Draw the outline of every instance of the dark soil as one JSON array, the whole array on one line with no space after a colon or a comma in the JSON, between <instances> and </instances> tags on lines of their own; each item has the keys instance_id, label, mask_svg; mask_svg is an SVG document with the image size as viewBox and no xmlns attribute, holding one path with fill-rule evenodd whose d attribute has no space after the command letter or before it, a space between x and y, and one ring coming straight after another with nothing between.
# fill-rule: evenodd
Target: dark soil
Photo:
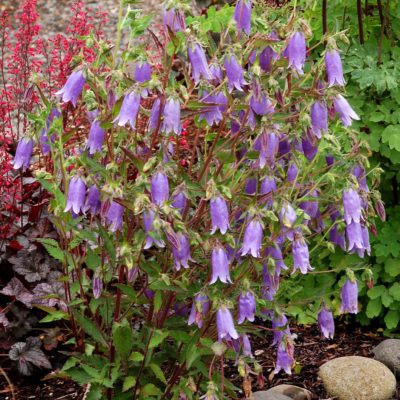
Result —
<instances>
[{"instance_id":1,"label":"dark soil","mask_svg":"<svg viewBox=\"0 0 400 400\"><path fill-rule=\"evenodd\" d=\"M337 327L337 331L333 340L322 340L317 327L310 327L296 326L291 328L292 333L297 334L295 352L296 360L300 371L289 376L282 373L273 375L276 353L274 348L270 347L272 333L268 332L260 337L253 337L253 352L263 368L265 379L265 384L263 388L257 387L257 382L253 380L253 391L266 389L283 383L297 385L310 390L313 394L313 399L329 399L318 376L318 368L324 363L336 357L356 355L373 358L372 349L385 338L367 329L339 323ZM72 382L58 379L41 381L38 377L22 380L10 371L5 371L13 383L16 400L25 399L83 400L84 396L84 390ZM0 399L12 399L12 392L0 370ZM225 372L237 386L241 387L241 381L237 379L238 375L236 368L232 367ZM398 388L396 399L400 399L400 386Z\"/></svg>"}]
</instances>

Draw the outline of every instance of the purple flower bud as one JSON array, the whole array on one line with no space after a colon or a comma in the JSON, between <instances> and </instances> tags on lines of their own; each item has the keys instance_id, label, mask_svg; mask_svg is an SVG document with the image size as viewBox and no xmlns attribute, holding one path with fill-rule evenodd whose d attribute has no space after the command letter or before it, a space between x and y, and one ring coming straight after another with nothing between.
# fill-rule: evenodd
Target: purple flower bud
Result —
<instances>
[{"instance_id":1,"label":"purple flower bud","mask_svg":"<svg viewBox=\"0 0 400 400\"><path fill-rule=\"evenodd\" d=\"M95 273L93 277L92 288L93 286L93 295L95 299L96 299L100 298L103 288L103 282L101 277L96 273Z\"/></svg>"},{"instance_id":2,"label":"purple flower bud","mask_svg":"<svg viewBox=\"0 0 400 400\"><path fill-rule=\"evenodd\" d=\"M235 56L233 55L227 55L224 60L224 65L226 73L228 80L228 89L231 93L235 87L238 91L243 91L242 85L246 85L246 81L244 79L244 73L242 68L239 64Z\"/></svg>"},{"instance_id":3,"label":"purple flower bud","mask_svg":"<svg viewBox=\"0 0 400 400\"><path fill-rule=\"evenodd\" d=\"M173 195L172 198L172 205L173 207L178 209L181 214L183 214L184 211L187 203L187 199L184 193L180 191L179 192Z\"/></svg>"},{"instance_id":4,"label":"purple flower bud","mask_svg":"<svg viewBox=\"0 0 400 400\"><path fill-rule=\"evenodd\" d=\"M263 229L260 221L256 218L249 222L245 230L242 248L238 251L243 257L249 253L256 258L260 257L260 250L262 242L263 236Z\"/></svg>"},{"instance_id":5,"label":"purple flower bud","mask_svg":"<svg viewBox=\"0 0 400 400\"><path fill-rule=\"evenodd\" d=\"M219 229L222 235L224 235L230 227L229 222L229 217L228 208L226 203L224 199L220 196L216 196L210 200L210 210L212 226L211 234L213 234Z\"/></svg>"},{"instance_id":6,"label":"purple flower bud","mask_svg":"<svg viewBox=\"0 0 400 400\"><path fill-rule=\"evenodd\" d=\"M334 157L331 155L327 155L326 158L326 163L328 167L331 167L335 161Z\"/></svg>"},{"instance_id":7,"label":"purple flower bud","mask_svg":"<svg viewBox=\"0 0 400 400\"><path fill-rule=\"evenodd\" d=\"M199 83L201 77L206 80L212 80L213 77L211 73L208 65L206 56L202 47L197 43L193 47L189 45L188 50L188 56L192 67L192 71L193 77L195 84Z\"/></svg>"},{"instance_id":8,"label":"purple flower bud","mask_svg":"<svg viewBox=\"0 0 400 400\"><path fill-rule=\"evenodd\" d=\"M209 310L210 306L210 302L208 297L202 293L198 293L195 297L192 306L188 321L188 325L192 325L194 323L199 327L197 328L202 328L203 324L203 320L206 316Z\"/></svg>"},{"instance_id":9,"label":"purple flower bud","mask_svg":"<svg viewBox=\"0 0 400 400\"><path fill-rule=\"evenodd\" d=\"M175 11L173 8L169 10L164 10L163 17L163 22L164 30L167 34L169 28L175 33L179 31L182 31L186 29L185 20L184 14L180 11Z\"/></svg>"},{"instance_id":10,"label":"purple flower bud","mask_svg":"<svg viewBox=\"0 0 400 400\"><path fill-rule=\"evenodd\" d=\"M321 332L322 337L324 337L327 339L333 339L334 335L335 328L333 316L332 312L329 311L325 305L320 311L318 314L318 325Z\"/></svg>"},{"instance_id":11,"label":"purple flower bud","mask_svg":"<svg viewBox=\"0 0 400 400\"><path fill-rule=\"evenodd\" d=\"M343 191L344 220L348 226L352 221L360 224L361 218L361 212L362 208L361 203L361 199L357 192L350 188L350 189Z\"/></svg>"},{"instance_id":12,"label":"purple flower bud","mask_svg":"<svg viewBox=\"0 0 400 400\"><path fill-rule=\"evenodd\" d=\"M296 234L292 247L293 263L293 274L299 268L302 274L307 274L308 271L313 269L310 264L309 255L309 250L307 245L302 235Z\"/></svg>"},{"instance_id":13,"label":"purple flower bud","mask_svg":"<svg viewBox=\"0 0 400 400\"><path fill-rule=\"evenodd\" d=\"M223 76L221 67L217 64L211 64L209 67L210 72L212 76L214 83L218 85L223 80Z\"/></svg>"},{"instance_id":14,"label":"purple flower bud","mask_svg":"<svg viewBox=\"0 0 400 400\"><path fill-rule=\"evenodd\" d=\"M143 214L143 218L144 228L146 235L146 241L144 247L144 249L148 249L152 247L154 243L157 247L161 248L165 247L165 242L161 239L157 239L153 236L159 236L159 232L155 230L153 225L154 221L155 215L154 211L150 209L150 210L144 212ZM149 234L152 233L152 235Z\"/></svg>"},{"instance_id":15,"label":"purple flower bud","mask_svg":"<svg viewBox=\"0 0 400 400\"><path fill-rule=\"evenodd\" d=\"M176 270L180 270L181 267L185 268L189 268L188 261L193 261L190 255L190 245L188 240L185 235L180 232L177 235L177 243L172 243L172 249Z\"/></svg>"},{"instance_id":16,"label":"purple flower bud","mask_svg":"<svg viewBox=\"0 0 400 400\"><path fill-rule=\"evenodd\" d=\"M218 246L213 249L211 258L212 268L212 275L210 285L215 283L218 279L224 283L233 283L230 277L229 266L229 262L226 250L222 246Z\"/></svg>"},{"instance_id":17,"label":"purple flower bud","mask_svg":"<svg viewBox=\"0 0 400 400\"><path fill-rule=\"evenodd\" d=\"M318 205L318 201L316 200L308 200L301 203L300 202L299 208L300 208L306 212L310 217L311 218L317 218L317 217L319 213ZM318 199L318 192L314 189L311 193L307 191L305 194L305 197L311 197L317 199Z\"/></svg>"},{"instance_id":18,"label":"purple flower bud","mask_svg":"<svg viewBox=\"0 0 400 400\"><path fill-rule=\"evenodd\" d=\"M279 214L280 221L283 226L288 228L292 228L297 218L297 216L296 212L293 208L289 202L285 201L283 204Z\"/></svg>"},{"instance_id":19,"label":"purple flower bud","mask_svg":"<svg viewBox=\"0 0 400 400\"><path fill-rule=\"evenodd\" d=\"M83 74L82 70L77 70L72 73L67 80L63 88L57 92L55 94L61 98L63 102L67 102L71 101L74 107L76 107L77 100L81 93L85 82L85 78Z\"/></svg>"},{"instance_id":20,"label":"purple flower bud","mask_svg":"<svg viewBox=\"0 0 400 400\"><path fill-rule=\"evenodd\" d=\"M291 375L291 367L292 367L294 363L293 350L293 345L291 344L286 343L286 346L283 342L279 345L277 353L277 359L276 366L274 372L275 374L279 373L281 369L285 371L288 375Z\"/></svg>"},{"instance_id":21,"label":"purple flower bud","mask_svg":"<svg viewBox=\"0 0 400 400\"><path fill-rule=\"evenodd\" d=\"M245 184L245 188L244 190L247 195L252 195L256 194L257 190L257 179L255 178L250 178L248 179L247 179Z\"/></svg>"},{"instance_id":22,"label":"purple flower bud","mask_svg":"<svg viewBox=\"0 0 400 400\"><path fill-rule=\"evenodd\" d=\"M329 232L330 241L335 244L342 248L342 250L346 251L345 237L344 233L340 233L336 224Z\"/></svg>"},{"instance_id":23,"label":"purple flower bud","mask_svg":"<svg viewBox=\"0 0 400 400\"><path fill-rule=\"evenodd\" d=\"M260 53L259 58L259 64L262 70L266 72L271 72L271 69L272 61L278 59L278 54L269 46L268 46Z\"/></svg>"},{"instance_id":24,"label":"purple flower bud","mask_svg":"<svg viewBox=\"0 0 400 400\"><path fill-rule=\"evenodd\" d=\"M15 155L13 162L13 165L14 169L18 169L22 167L23 173L29 167L32 154L33 150L33 140L26 137L24 137L18 143Z\"/></svg>"},{"instance_id":25,"label":"purple flower bud","mask_svg":"<svg viewBox=\"0 0 400 400\"><path fill-rule=\"evenodd\" d=\"M235 328L233 319L231 314L229 310L225 306L221 306L216 313L216 319L218 336L218 340L221 341L225 338L227 340L238 339L239 336Z\"/></svg>"},{"instance_id":26,"label":"purple flower bud","mask_svg":"<svg viewBox=\"0 0 400 400\"><path fill-rule=\"evenodd\" d=\"M64 212L71 210L76 214L79 214L84 205L86 190L86 186L82 179L78 176L74 176L71 180L69 184L67 199L67 203Z\"/></svg>"},{"instance_id":27,"label":"purple flower bud","mask_svg":"<svg viewBox=\"0 0 400 400\"><path fill-rule=\"evenodd\" d=\"M181 131L180 114L180 103L178 99L174 100L173 98L169 98L164 106L163 115L164 118L162 126L162 131L166 133L174 132L175 134L179 135Z\"/></svg>"},{"instance_id":28,"label":"purple flower bud","mask_svg":"<svg viewBox=\"0 0 400 400\"><path fill-rule=\"evenodd\" d=\"M96 215L100 210L101 206L100 195L100 193L96 186L97 185L92 185L88 190L88 192L86 200L83 208L83 212L85 212L89 210L92 215Z\"/></svg>"},{"instance_id":29,"label":"purple flower bud","mask_svg":"<svg viewBox=\"0 0 400 400\"><path fill-rule=\"evenodd\" d=\"M257 96L254 92L250 100L250 106L253 111L258 115L273 114L274 112L274 108L272 103L263 92L260 92Z\"/></svg>"},{"instance_id":30,"label":"purple flower bud","mask_svg":"<svg viewBox=\"0 0 400 400\"><path fill-rule=\"evenodd\" d=\"M259 152L259 164L261 169L266 165L273 168L275 164L275 159L278 151L279 145L279 137L273 132L265 132L258 136L254 144L254 149Z\"/></svg>"},{"instance_id":31,"label":"purple flower bud","mask_svg":"<svg viewBox=\"0 0 400 400\"><path fill-rule=\"evenodd\" d=\"M298 170L297 166L294 162L290 162L287 172L287 178L288 182L295 182L297 179L298 174Z\"/></svg>"},{"instance_id":32,"label":"purple flower bud","mask_svg":"<svg viewBox=\"0 0 400 400\"><path fill-rule=\"evenodd\" d=\"M117 100L116 96L114 92L115 91L110 90L108 91L107 102L107 107L109 111L113 111L112 110Z\"/></svg>"},{"instance_id":33,"label":"purple flower bud","mask_svg":"<svg viewBox=\"0 0 400 400\"><path fill-rule=\"evenodd\" d=\"M223 118L223 112L225 112L227 104L227 98L222 92L218 92L209 96L207 92L204 92L201 101L206 104L211 104L204 107L199 117L200 121L204 119L206 120L208 125L211 126L214 124L218 124Z\"/></svg>"},{"instance_id":34,"label":"purple flower bud","mask_svg":"<svg viewBox=\"0 0 400 400\"><path fill-rule=\"evenodd\" d=\"M237 30L239 33L242 29L247 35L250 35L251 27L251 17L252 7L251 0L238 0L235 7L234 16L237 26Z\"/></svg>"},{"instance_id":35,"label":"purple flower bud","mask_svg":"<svg viewBox=\"0 0 400 400\"><path fill-rule=\"evenodd\" d=\"M101 151L105 136L105 131L101 126L101 125L100 121L96 120L94 120L91 126L89 133L88 141L86 147L90 148L89 149L89 154L92 155L96 152L100 152Z\"/></svg>"},{"instance_id":36,"label":"purple flower bud","mask_svg":"<svg viewBox=\"0 0 400 400\"><path fill-rule=\"evenodd\" d=\"M322 132L327 132L328 128L328 112L327 107L325 102L321 101L317 101L312 104L311 110L311 123L313 131L316 137L321 138Z\"/></svg>"},{"instance_id":37,"label":"purple flower bud","mask_svg":"<svg viewBox=\"0 0 400 400\"><path fill-rule=\"evenodd\" d=\"M245 320L246 319L251 322L254 322L255 315L256 309L256 303L254 295L252 292L249 291L245 293L241 293L240 298L239 296L238 311L238 324L242 324Z\"/></svg>"},{"instance_id":38,"label":"purple flower bud","mask_svg":"<svg viewBox=\"0 0 400 400\"><path fill-rule=\"evenodd\" d=\"M325 57L326 73L327 73L328 81L330 86L337 84L344 87L345 83L343 76L342 62L341 61L340 55L337 50L326 51Z\"/></svg>"},{"instance_id":39,"label":"purple flower bud","mask_svg":"<svg viewBox=\"0 0 400 400\"><path fill-rule=\"evenodd\" d=\"M151 187L151 194L152 202L160 207L165 201L168 201L169 197L169 188L168 179L165 174L161 172L157 172L152 176Z\"/></svg>"},{"instance_id":40,"label":"purple flower bud","mask_svg":"<svg viewBox=\"0 0 400 400\"><path fill-rule=\"evenodd\" d=\"M290 39L287 47L284 52L284 54L289 60L289 67L293 67L300 75L304 75L303 69L306 59L306 41L304 35L300 32L296 32Z\"/></svg>"},{"instance_id":41,"label":"purple flower bud","mask_svg":"<svg viewBox=\"0 0 400 400\"><path fill-rule=\"evenodd\" d=\"M159 122L161 110L161 102L159 98L156 98L152 106L152 108L150 114L148 128L151 131L155 129L156 129Z\"/></svg>"},{"instance_id":42,"label":"purple flower bud","mask_svg":"<svg viewBox=\"0 0 400 400\"><path fill-rule=\"evenodd\" d=\"M140 95L134 92L131 92L124 97L119 114L113 122L117 122L119 126L125 126L128 122L132 129L135 129L136 119L139 111L141 98Z\"/></svg>"},{"instance_id":43,"label":"purple flower bud","mask_svg":"<svg viewBox=\"0 0 400 400\"><path fill-rule=\"evenodd\" d=\"M144 63L139 63L135 65L134 77L135 81L140 82L138 83L143 83L150 80L151 78L151 66L146 62L142 62Z\"/></svg>"},{"instance_id":44,"label":"purple flower bud","mask_svg":"<svg viewBox=\"0 0 400 400\"><path fill-rule=\"evenodd\" d=\"M292 150L291 145L289 142L287 135L286 135L282 133L279 136L279 145L278 152L280 156L283 156L291 152Z\"/></svg>"},{"instance_id":45,"label":"purple flower bud","mask_svg":"<svg viewBox=\"0 0 400 400\"><path fill-rule=\"evenodd\" d=\"M243 344L243 355L252 358L254 358L252 353L250 340L246 334L242 334L241 336Z\"/></svg>"},{"instance_id":46,"label":"purple flower bud","mask_svg":"<svg viewBox=\"0 0 400 400\"><path fill-rule=\"evenodd\" d=\"M123 214L124 210L123 206L118 203L114 201L112 201L108 209L106 216L106 223L110 225L109 228L111 232L116 232L116 231L121 229L123 221Z\"/></svg>"},{"instance_id":47,"label":"purple flower bud","mask_svg":"<svg viewBox=\"0 0 400 400\"><path fill-rule=\"evenodd\" d=\"M341 313L347 313L358 314L358 285L356 279L353 283L348 278L342 288L341 298L342 298L340 309Z\"/></svg>"},{"instance_id":48,"label":"purple flower bud","mask_svg":"<svg viewBox=\"0 0 400 400\"><path fill-rule=\"evenodd\" d=\"M382 200L378 200L375 206L376 211L378 215L382 222L386 220L386 215L385 206Z\"/></svg>"},{"instance_id":49,"label":"purple flower bud","mask_svg":"<svg viewBox=\"0 0 400 400\"><path fill-rule=\"evenodd\" d=\"M344 126L348 126L352 125L352 120L357 120L361 119L359 117L351 107L347 101L343 96L339 94L335 98L333 103L335 112L337 112Z\"/></svg>"},{"instance_id":50,"label":"purple flower bud","mask_svg":"<svg viewBox=\"0 0 400 400\"><path fill-rule=\"evenodd\" d=\"M287 318L284 314L280 314L282 315L275 315L272 319L273 338L272 346L281 343L282 340L284 335L286 335L290 336L291 334Z\"/></svg>"},{"instance_id":51,"label":"purple flower bud","mask_svg":"<svg viewBox=\"0 0 400 400\"><path fill-rule=\"evenodd\" d=\"M135 268L128 268L127 276L127 280L129 283L133 283L136 279L138 275L139 271L137 267L133 267Z\"/></svg>"},{"instance_id":52,"label":"purple flower bud","mask_svg":"<svg viewBox=\"0 0 400 400\"><path fill-rule=\"evenodd\" d=\"M312 161L315 157L318 151L318 143L313 136L311 129L307 129L305 137L302 138L302 150L304 155L307 159L308 161Z\"/></svg>"},{"instance_id":53,"label":"purple flower bud","mask_svg":"<svg viewBox=\"0 0 400 400\"><path fill-rule=\"evenodd\" d=\"M262 198L262 203L265 203L266 208L267 207L272 207L273 201L273 196L277 189L276 183L274 177L266 177L262 180L261 184L260 193L263 197Z\"/></svg>"}]
</instances>

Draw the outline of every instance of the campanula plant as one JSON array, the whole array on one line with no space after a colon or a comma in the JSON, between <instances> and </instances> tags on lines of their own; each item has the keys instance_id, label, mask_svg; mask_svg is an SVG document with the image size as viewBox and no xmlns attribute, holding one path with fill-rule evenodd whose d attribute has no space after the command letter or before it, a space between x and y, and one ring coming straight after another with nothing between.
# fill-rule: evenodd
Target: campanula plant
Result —
<instances>
[{"instance_id":1,"label":"campanula plant","mask_svg":"<svg viewBox=\"0 0 400 400\"><path fill-rule=\"evenodd\" d=\"M370 202L380 198L376 190L367 190L368 152L350 125L359 118L346 99L340 54L337 47L344 38L341 32L331 35L321 55L306 47L312 32L298 9L288 4L270 14L269 9L250 0L239 0L235 5L209 9L208 15L190 15L192 10L184 0L169 0L164 3L163 26L151 25L151 19L122 1L118 38L112 47L100 42L96 60L78 66L60 93L61 102L50 105L64 111L54 141L48 141L55 173L37 172L37 177L53 195L50 208L61 239L51 250L64 263L66 295L69 311L61 316L71 323L71 340L77 351L61 371L82 384L89 383L92 398L155 399L235 398L237 389L224 373L224 362L231 359L246 380L253 374L262 378L262 369L250 349L256 316L274 331L273 346L277 359L274 372L292 373L296 352L282 291L297 277L320 272L316 252L332 252L339 247L362 256L369 251L369 229L375 214ZM333 314L357 312L357 282L353 271L332 270L344 284L342 293L328 293L318 297L319 305L312 310L325 339L334 336ZM77 108L96 113L90 123L72 138L64 133L74 124L71 103ZM16 167L27 164L30 138L23 142L23 162L16 160ZM130 36L127 47L120 49L122 34ZM135 39L141 36L152 45L144 47Z\"/></svg>"}]
</instances>

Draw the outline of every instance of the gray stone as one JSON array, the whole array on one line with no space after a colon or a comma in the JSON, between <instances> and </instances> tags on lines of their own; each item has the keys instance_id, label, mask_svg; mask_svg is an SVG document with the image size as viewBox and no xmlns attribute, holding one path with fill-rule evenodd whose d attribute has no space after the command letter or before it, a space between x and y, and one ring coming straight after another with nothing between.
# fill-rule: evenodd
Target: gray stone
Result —
<instances>
[{"instance_id":1,"label":"gray stone","mask_svg":"<svg viewBox=\"0 0 400 400\"><path fill-rule=\"evenodd\" d=\"M319 372L325 388L328 393L337 400L386 400L391 398L396 388L396 380L394 374L383 364L378 361L369 358L356 356L349 356L347 357L342 357L331 360L321 366Z\"/></svg>"},{"instance_id":2,"label":"gray stone","mask_svg":"<svg viewBox=\"0 0 400 400\"><path fill-rule=\"evenodd\" d=\"M277 393L282 394L289 397L294 400L311 400L312 398L312 393L306 389L293 385L286 384L282 384L271 388L266 392Z\"/></svg>"},{"instance_id":3,"label":"gray stone","mask_svg":"<svg viewBox=\"0 0 400 400\"><path fill-rule=\"evenodd\" d=\"M400 339L388 339L383 341L377 346L373 349L374 357L377 360L381 362L391 369L400 379Z\"/></svg>"},{"instance_id":4,"label":"gray stone","mask_svg":"<svg viewBox=\"0 0 400 400\"><path fill-rule=\"evenodd\" d=\"M282 394L274 392L270 392L269 390L267 391L258 391L253 393L251 398L249 399L252 400L292 400L291 398Z\"/></svg>"}]
</instances>

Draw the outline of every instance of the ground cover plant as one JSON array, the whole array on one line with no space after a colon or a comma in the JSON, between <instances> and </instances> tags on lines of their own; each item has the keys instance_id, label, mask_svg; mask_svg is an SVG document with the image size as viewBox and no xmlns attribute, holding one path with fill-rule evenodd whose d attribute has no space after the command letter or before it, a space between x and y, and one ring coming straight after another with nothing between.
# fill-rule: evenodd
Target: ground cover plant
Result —
<instances>
[{"instance_id":1,"label":"ground cover plant","mask_svg":"<svg viewBox=\"0 0 400 400\"><path fill-rule=\"evenodd\" d=\"M44 297L53 300L45 321L68 321L71 327L69 343L77 349L59 374L89 385L88 398L225 398L235 398L238 389L224 374L226 363L233 359L243 380L243 392L249 397L252 379L264 380L262 368L253 357L248 333L257 336L262 329L274 331L273 345L277 355L275 372L290 373L295 364L294 344L286 315L286 295L289 290L318 322L324 338L334 335L333 313L358 313L358 283L354 270L369 281L372 272L364 267L317 270L310 262L310 254L333 252L338 247L362 257L370 252L369 229L375 213L372 202L381 205L378 192L367 186L368 150L351 124L360 118L347 101L339 45L347 40L343 32L327 34L313 47L306 47L312 31L295 3L276 8L241 0L233 6L210 7L206 15L190 15L190 7L184 2L166 2L162 27L151 26L151 17L143 15L134 5L122 2L116 42L111 45L90 31L79 37L88 48L96 48L91 59L78 59L64 86L53 96L40 91L41 111L27 117L35 127L20 139L14 159L14 168L28 168L35 143L40 144L48 162L33 174L50 196L49 209L58 237L37 239L61 265L60 292ZM298 274L340 279L341 295L322 286L310 308L291 283ZM129 34L129 46L119 53L122 32ZM271 322L270 326L254 323L255 315ZM324 42L326 47L319 54L313 50ZM369 172L372 177L380 173L377 167Z\"/></svg>"}]
</instances>

